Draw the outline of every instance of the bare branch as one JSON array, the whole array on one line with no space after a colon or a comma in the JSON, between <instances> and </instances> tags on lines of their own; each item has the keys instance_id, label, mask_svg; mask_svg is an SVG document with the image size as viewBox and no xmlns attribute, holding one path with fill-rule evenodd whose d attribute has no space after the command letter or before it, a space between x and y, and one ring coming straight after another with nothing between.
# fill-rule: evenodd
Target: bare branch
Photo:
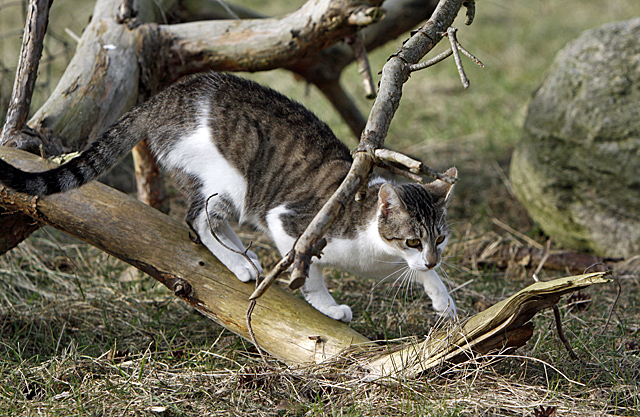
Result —
<instances>
[{"instance_id":1,"label":"bare branch","mask_svg":"<svg viewBox=\"0 0 640 417\"><path fill-rule=\"evenodd\" d=\"M467 50L458 42L456 42L456 47L457 45L458 50L468 57L481 68L484 68L485 66L481 61Z\"/></svg>"},{"instance_id":2,"label":"bare branch","mask_svg":"<svg viewBox=\"0 0 640 417\"><path fill-rule=\"evenodd\" d=\"M422 162L409 157L401 153L389 149L379 148L374 151L375 156L381 160L394 163L399 164L405 167L413 174L421 174L429 176L436 179L439 179L450 184L455 184L457 180L457 177L452 177L446 174L437 171L427 166Z\"/></svg>"},{"instance_id":3,"label":"bare branch","mask_svg":"<svg viewBox=\"0 0 640 417\"><path fill-rule=\"evenodd\" d=\"M460 77L462 84L465 89L469 87L470 83L465 73L459 53L458 47L458 43L456 37L456 33L458 29L451 27L447 29L447 35L451 44L451 48L454 58Z\"/></svg>"},{"instance_id":4,"label":"bare branch","mask_svg":"<svg viewBox=\"0 0 640 417\"><path fill-rule=\"evenodd\" d=\"M431 59L417 64L411 65L409 67L412 72L420 70L425 69L438 63L451 56L453 53L452 49L448 49L448 50L442 53Z\"/></svg>"},{"instance_id":5,"label":"bare branch","mask_svg":"<svg viewBox=\"0 0 640 417\"><path fill-rule=\"evenodd\" d=\"M271 69L289 65L298 57L320 51L328 46L356 33L359 27L350 23L349 18L367 8L378 8L380 1L370 0L370 6L364 6L361 2L354 0L310 0L299 9L282 18L210 21L170 25L159 25L161 36L171 40L172 55L168 67L172 79L176 79L180 75L211 69L239 71L251 71ZM377 13L368 12L373 16L381 16L381 12Z\"/></svg>"},{"instance_id":6,"label":"bare branch","mask_svg":"<svg viewBox=\"0 0 640 417\"><path fill-rule=\"evenodd\" d=\"M30 0L28 7L27 16L18 66L11 98L4 126L0 135L0 145L7 145L13 133L23 129L28 116L40 58L42 54L43 40L47 29L49 12L52 0Z\"/></svg>"},{"instance_id":7,"label":"bare branch","mask_svg":"<svg viewBox=\"0 0 640 417\"><path fill-rule=\"evenodd\" d=\"M416 63L440 41L442 33L451 25L462 5L462 0L442 0L427 23L417 31L413 35L396 54L392 56L383 68L378 97L375 101L359 145L356 150L350 172L338 189L314 218L294 246L295 258L301 260L294 269L296 274L304 275L304 259L310 259L311 252L316 243L322 238L338 215L342 212L346 202L353 197L362 186L372 167L375 159L374 152L383 145L390 123L398 107L403 84L409 77L411 65Z\"/></svg>"},{"instance_id":8,"label":"bare branch","mask_svg":"<svg viewBox=\"0 0 640 417\"><path fill-rule=\"evenodd\" d=\"M347 42L352 48L357 61L358 71L362 78L366 98L370 99L374 99L376 95L375 85L372 78L370 66L366 50L363 43L362 38L360 33L358 33L347 39Z\"/></svg>"}]
</instances>

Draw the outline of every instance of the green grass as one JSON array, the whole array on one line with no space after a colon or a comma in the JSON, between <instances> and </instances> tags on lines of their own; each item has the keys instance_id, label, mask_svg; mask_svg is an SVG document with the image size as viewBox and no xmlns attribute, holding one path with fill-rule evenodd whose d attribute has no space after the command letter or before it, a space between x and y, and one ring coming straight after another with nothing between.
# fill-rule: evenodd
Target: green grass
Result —
<instances>
[{"instance_id":1,"label":"green grass","mask_svg":"<svg viewBox=\"0 0 640 417\"><path fill-rule=\"evenodd\" d=\"M437 370L413 380L364 384L351 370L333 364L292 370L272 359L267 367L260 361L253 346L200 315L151 278L88 246L46 227L0 260L0 393L0 415L184 416L207 415L321 416L532 416L540 406L558 406L558 416L640 415L640 279L637 272L619 272L621 293L614 283L583 291L591 300L586 309L578 309L565 299L560 304L565 333L581 361L573 361L557 338L551 311L542 313L534 318L535 330L529 343L509 357L497 356ZM558 50L585 29L640 15L640 4L636 0L542 1L477 1L477 18L471 28L459 24L459 41L487 65L482 70L463 58L472 87L463 91L453 61L414 74L408 82L386 144L416 156L437 169L458 166L461 177L451 211L452 235L445 269L458 304L463 315L472 315L531 283L532 271L512 262L503 267L479 265L478 258L490 246L527 246L527 242L493 223L496 218L541 244L547 241L509 192L507 175L511 151L518 140L528 101ZM427 334L436 321L426 296L417 289L409 292L390 283L378 284L336 271L326 275L335 297L354 308L354 329L375 340ZM356 144L348 129L316 90L296 81L286 72L250 75L289 94L311 108L351 146ZM79 34L92 7L56 0L50 29L63 38L66 25ZM356 70L350 66L341 80L366 115L372 103L363 98ZM274 247L253 231L243 231L243 238L255 240L266 267L276 262ZM34 107L44 99L66 63L63 52L59 56L43 84ZM9 66L18 49L15 34L1 38L3 64ZM372 67L377 72L402 39L370 55ZM0 9L1 33L21 28L20 20L9 18L9 6ZM280 13L293 9L290 3L279 1L262 10L258 1L253 6L266 13ZM541 279L550 279L567 273L542 269Z\"/></svg>"}]
</instances>

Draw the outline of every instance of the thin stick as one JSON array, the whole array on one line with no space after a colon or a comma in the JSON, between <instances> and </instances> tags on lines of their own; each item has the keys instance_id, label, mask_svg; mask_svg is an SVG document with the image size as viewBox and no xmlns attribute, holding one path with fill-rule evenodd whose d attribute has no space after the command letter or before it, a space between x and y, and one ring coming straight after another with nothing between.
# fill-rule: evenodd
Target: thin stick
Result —
<instances>
[{"instance_id":1,"label":"thin stick","mask_svg":"<svg viewBox=\"0 0 640 417\"><path fill-rule=\"evenodd\" d=\"M525 241L530 245L541 250L545 248L534 240L507 225L503 222L496 218L491 221L495 224L506 231Z\"/></svg>"},{"instance_id":2,"label":"thin stick","mask_svg":"<svg viewBox=\"0 0 640 417\"><path fill-rule=\"evenodd\" d=\"M435 57L424 62L408 66L411 72L421 70L434 65L444 60L452 55L453 53L452 49L449 49L441 53Z\"/></svg>"},{"instance_id":3,"label":"thin stick","mask_svg":"<svg viewBox=\"0 0 640 417\"><path fill-rule=\"evenodd\" d=\"M280 274L289 268L293 262L295 253L292 249L292 251L288 252L286 256L282 258L263 280L262 280L249 298L250 300L254 300L258 298L263 295L266 290L273 284Z\"/></svg>"},{"instance_id":4,"label":"thin stick","mask_svg":"<svg viewBox=\"0 0 640 417\"><path fill-rule=\"evenodd\" d=\"M456 41L457 49L469 58L480 67L484 69L485 66L481 61L462 46L459 42L460 41Z\"/></svg>"},{"instance_id":5,"label":"thin stick","mask_svg":"<svg viewBox=\"0 0 640 417\"><path fill-rule=\"evenodd\" d=\"M252 242L251 241L244 251L239 251L234 248L230 247L220 240L213 228L210 220L208 206L210 199L218 195L217 193L208 197L205 202L205 209L207 222L212 235L220 245L228 250L241 255L244 256L254 269L258 278L256 281L256 287L258 284L260 274L258 269L251 258L247 254L247 252L251 246ZM256 304L256 300L252 298L247 310L246 317L247 329L252 342L256 348L265 365L269 365L267 360L261 348L258 343L253 330L251 322L251 316Z\"/></svg>"},{"instance_id":6,"label":"thin stick","mask_svg":"<svg viewBox=\"0 0 640 417\"><path fill-rule=\"evenodd\" d=\"M579 358L572 348L564 333L559 309L557 305L553 305L553 309L557 332L560 339L563 344L567 350L572 359L579 360Z\"/></svg>"},{"instance_id":7,"label":"thin stick","mask_svg":"<svg viewBox=\"0 0 640 417\"><path fill-rule=\"evenodd\" d=\"M618 279L614 280L618 287L618 290L613 305L612 305L607 317L606 323L601 332L601 336L605 332L610 322L613 312L620 297L621 293L622 290L621 285Z\"/></svg>"},{"instance_id":8,"label":"thin stick","mask_svg":"<svg viewBox=\"0 0 640 417\"><path fill-rule=\"evenodd\" d=\"M362 40L361 32L358 32L347 39L347 43L352 49L357 62L358 72L362 78L366 99L375 99L376 95L376 90L371 71L366 49Z\"/></svg>"},{"instance_id":9,"label":"thin stick","mask_svg":"<svg viewBox=\"0 0 640 417\"><path fill-rule=\"evenodd\" d=\"M458 48L458 43L456 37L457 28L449 27L447 30L447 36L448 36L454 58L460 77L462 84L465 89L470 86L470 82L465 73L460 56Z\"/></svg>"},{"instance_id":10,"label":"thin stick","mask_svg":"<svg viewBox=\"0 0 640 417\"><path fill-rule=\"evenodd\" d=\"M567 350L572 359L579 360L579 358L572 348L571 345L566 337L563 329L561 315L558 307L555 303L552 307L553 310L557 333L559 338ZM550 238L547 242L545 253L533 274L533 278L536 282L540 281L537 275L541 270L549 256L550 252L551 244L552 240Z\"/></svg>"},{"instance_id":11,"label":"thin stick","mask_svg":"<svg viewBox=\"0 0 640 417\"><path fill-rule=\"evenodd\" d=\"M450 184L455 184L457 180L457 177L452 177L444 173L441 173L427 166L423 163L399 152L383 148L379 148L374 151L375 157L382 161L395 163L404 166L412 174L421 174L429 176L433 178L441 180ZM381 162L376 161L378 165ZM422 182L421 179L417 182Z\"/></svg>"},{"instance_id":12,"label":"thin stick","mask_svg":"<svg viewBox=\"0 0 640 417\"><path fill-rule=\"evenodd\" d=\"M12 133L22 130L25 126L29 111L43 47L43 40L47 29L49 12L52 0L31 0L29 3L20 56L10 102L5 121L0 137L0 145L6 145Z\"/></svg>"}]
</instances>

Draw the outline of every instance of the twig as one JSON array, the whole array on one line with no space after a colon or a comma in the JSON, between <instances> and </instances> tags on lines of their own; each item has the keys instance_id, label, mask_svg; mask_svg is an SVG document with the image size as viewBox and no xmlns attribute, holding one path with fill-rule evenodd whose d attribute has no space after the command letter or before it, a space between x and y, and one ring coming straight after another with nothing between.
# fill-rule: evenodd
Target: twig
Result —
<instances>
[{"instance_id":1,"label":"twig","mask_svg":"<svg viewBox=\"0 0 640 417\"><path fill-rule=\"evenodd\" d=\"M534 240L507 225L503 222L496 218L494 218L493 223L510 233L523 240L532 246L541 250L545 248L540 244Z\"/></svg>"},{"instance_id":2,"label":"twig","mask_svg":"<svg viewBox=\"0 0 640 417\"><path fill-rule=\"evenodd\" d=\"M404 167L412 174L416 175L421 174L429 176L435 179L439 179L450 184L455 184L457 180L457 177L452 177L444 173L441 173L427 166L423 163L399 152L383 148L379 148L374 151L374 154L380 161L375 161L378 165L381 161L394 163L398 164ZM422 178L418 177L415 181L422 182ZM413 179L416 177L408 176L408 177ZM388 168L383 165L383 167Z\"/></svg>"},{"instance_id":3,"label":"twig","mask_svg":"<svg viewBox=\"0 0 640 417\"><path fill-rule=\"evenodd\" d=\"M555 303L552 307L553 310L557 333L559 338L567 350L572 359L579 360L579 358L572 348L568 340L565 335L562 324L562 320L558 306ZM551 242L551 238L547 242L545 253L533 274L533 278L536 283L540 281L537 275L541 270L549 256L550 252Z\"/></svg>"},{"instance_id":4,"label":"twig","mask_svg":"<svg viewBox=\"0 0 640 417\"><path fill-rule=\"evenodd\" d=\"M295 253L292 249L291 251L287 253L265 277L261 281L257 287L249 298L250 300L254 300L258 298L263 295L266 290L273 284L280 274L289 268L293 262Z\"/></svg>"},{"instance_id":5,"label":"twig","mask_svg":"<svg viewBox=\"0 0 640 417\"><path fill-rule=\"evenodd\" d=\"M423 183L424 182L421 176L413 173L413 172L402 169L395 166L387 163L381 160L375 164L381 168L385 169L392 173L396 175L403 176L412 180L419 183ZM366 183L363 188L368 187Z\"/></svg>"},{"instance_id":6,"label":"twig","mask_svg":"<svg viewBox=\"0 0 640 417\"><path fill-rule=\"evenodd\" d=\"M579 358L572 348L564 333L559 309L557 305L552 305L556 326L556 331L557 329L558 336L563 344L567 350L571 358L575 360L579 360Z\"/></svg>"},{"instance_id":7,"label":"twig","mask_svg":"<svg viewBox=\"0 0 640 417\"><path fill-rule=\"evenodd\" d=\"M458 42L456 36L457 29L450 26L447 30L447 36L451 45L451 48L454 58L460 77L462 84L465 89L470 86L470 82L465 73L460 56L458 46Z\"/></svg>"},{"instance_id":8,"label":"twig","mask_svg":"<svg viewBox=\"0 0 640 417\"><path fill-rule=\"evenodd\" d=\"M374 99L376 96L376 91L374 82L372 76L369 62L366 49L363 43L361 32L358 32L347 39L347 43L352 49L357 62L358 72L362 78L366 99Z\"/></svg>"},{"instance_id":9,"label":"twig","mask_svg":"<svg viewBox=\"0 0 640 417\"><path fill-rule=\"evenodd\" d=\"M411 72L421 70L434 65L440 62L454 54L453 50L456 49L455 48L451 48L431 59L427 61L409 66ZM475 63L482 68L486 66L476 57L467 50L456 40L456 48L465 55L468 57Z\"/></svg>"},{"instance_id":10,"label":"twig","mask_svg":"<svg viewBox=\"0 0 640 417\"><path fill-rule=\"evenodd\" d=\"M618 279L613 280L617 284L618 288L618 289L615 300L614 301L608 314L606 322L601 332L601 336L605 332L610 322L613 312L620 297L621 293L622 290L621 285Z\"/></svg>"},{"instance_id":11,"label":"twig","mask_svg":"<svg viewBox=\"0 0 640 417\"><path fill-rule=\"evenodd\" d=\"M208 206L210 199L218 195L217 193L208 197L205 202L205 208L207 223L212 235L220 245L230 251L244 256L254 269L258 278L256 280L256 286L258 286L259 276L260 274L258 269L251 258L247 254L247 252L251 246L252 242L251 242L244 251L239 251L234 248L230 247L220 240L213 228L210 220ZM265 365L269 365L267 360L261 348L258 343L253 330L251 322L251 316L256 304L256 300L251 298L246 314L247 329L251 339Z\"/></svg>"},{"instance_id":12,"label":"twig","mask_svg":"<svg viewBox=\"0 0 640 417\"><path fill-rule=\"evenodd\" d=\"M459 51L461 52L469 58L480 67L484 69L485 66L481 61L462 46L459 42L460 41L456 41L456 45Z\"/></svg>"},{"instance_id":13,"label":"twig","mask_svg":"<svg viewBox=\"0 0 640 417\"><path fill-rule=\"evenodd\" d=\"M438 63L451 56L453 53L452 49L449 49L441 53L435 57L429 60L416 64L408 66L411 72L421 70L434 65Z\"/></svg>"},{"instance_id":14,"label":"twig","mask_svg":"<svg viewBox=\"0 0 640 417\"><path fill-rule=\"evenodd\" d=\"M10 102L5 121L0 137L0 145L6 145L12 133L22 130L25 126L28 115L43 47L43 40L47 29L49 12L52 0L31 0L29 3L20 56Z\"/></svg>"},{"instance_id":15,"label":"twig","mask_svg":"<svg viewBox=\"0 0 640 417\"><path fill-rule=\"evenodd\" d=\"M551 252L551 249L550 251L552 239L548 239L543 256L537 266L536 269L533 274L533 277L536 282L540 282L537 276L540 272L548 259Z\"/></svg>"}]
</instances>

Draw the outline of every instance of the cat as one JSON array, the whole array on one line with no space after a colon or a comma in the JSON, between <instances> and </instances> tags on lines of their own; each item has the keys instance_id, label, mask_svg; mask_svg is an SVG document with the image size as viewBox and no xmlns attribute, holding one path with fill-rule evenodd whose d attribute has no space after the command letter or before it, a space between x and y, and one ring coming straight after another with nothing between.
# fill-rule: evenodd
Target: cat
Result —
<instances>
[{"instance_id":1,"label":"cat","mask_svg":"<svg viewBox=\"0 0 640 417\"><path fill-rule=\"evenodd\" d=\"M255 267L241 254L227 249L224 245L243 253L246 249L227 221L234 216L241 223L248 223L270 235L282 255L288 253L309 222L342 182L351 166L352 158L348 148L334 136L329 127L303 106L268 88L231 74L209 73L190 77L171 86L130 111L92 143L80 155L59 167L40 173L23 172L0 159L0 182L17 191L34 195L59 193L81 186L106 172L140 141L146 139L160 166L171 174L190 204L185 220L200 241L242 282L254 281L263 271L257 256L251 251L246 252ZM410 183L395 185L373 175L363 201L347 203L342 216L334 222L326 236L328 242L320 258L312 263L307 281L301 288L304 297L316 309L334 319L348 322L353 319L350 307L338 304L327 289L322 273L322 266L337 267L361 276L407 280L421 284L432 301L434 311L455 318L456 306L435 270L440 264L449 236L446 212L453 186L438 179L425 185ZM455 177L458 171L452 167L445 174ZM211 234L212 229L224 246Z\"/></svg>"}]
</instances>

